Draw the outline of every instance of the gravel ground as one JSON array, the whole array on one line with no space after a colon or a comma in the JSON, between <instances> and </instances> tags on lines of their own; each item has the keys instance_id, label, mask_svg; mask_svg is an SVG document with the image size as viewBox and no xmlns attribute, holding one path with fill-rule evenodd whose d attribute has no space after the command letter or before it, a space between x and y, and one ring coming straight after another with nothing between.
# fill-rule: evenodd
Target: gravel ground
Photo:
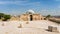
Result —
<instances>
[{"instance_id":1,"label":"gravel ground","mask_svg":"<svg viewBox=\"0 0 60 34\"><path fill-rule=\"evenodd\" d=\"M44 29L48 29L48 25L49 26L57 27L60 32L60 25L57 24L47 20L41 20L39 21L12 21L2 22L1 20L0 25L0 34L60 34L60 33L54 32L49 32Z\"/></svg>"}]
</instances>

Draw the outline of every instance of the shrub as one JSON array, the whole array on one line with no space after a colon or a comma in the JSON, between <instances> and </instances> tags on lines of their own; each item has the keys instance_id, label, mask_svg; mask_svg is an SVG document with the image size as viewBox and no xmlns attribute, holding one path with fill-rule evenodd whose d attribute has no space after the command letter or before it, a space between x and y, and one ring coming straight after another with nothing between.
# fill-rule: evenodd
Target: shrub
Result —
<instances>
[{"instance_id":1,"label":"shrub","mask_svg":"<svg viewBox=\"0 0 60 34\"><path fill-rule=\"evenodd\" d=\"M0 13L0 19L5 15L2 13Z\"/></svg>"},{"instance_id":2,"label":"shrub","mask_svg":"<svg viewBox=\"0 0 60 34\"><path fill-rule=\"evenodd\" d=\"M4 15L4 17L3 21L6 21L12 17L9 15Z\"/></svg>"}]
</instances>

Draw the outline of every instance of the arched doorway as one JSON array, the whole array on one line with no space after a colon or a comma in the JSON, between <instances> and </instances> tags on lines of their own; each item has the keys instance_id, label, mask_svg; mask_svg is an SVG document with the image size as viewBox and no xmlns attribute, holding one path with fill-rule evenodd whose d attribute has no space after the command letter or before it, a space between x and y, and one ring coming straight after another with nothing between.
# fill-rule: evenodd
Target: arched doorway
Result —
<instances>
[{"instance_id":1,"label":"arched doorway","mask_svg":"<svg viewBox=\"0 0 60 34\"><path fill-rule=\"evenodd\" d=\"M30 16L30 21L34 20L33 19L33 16L31 14Z\"/></svg>"}]
</instances>

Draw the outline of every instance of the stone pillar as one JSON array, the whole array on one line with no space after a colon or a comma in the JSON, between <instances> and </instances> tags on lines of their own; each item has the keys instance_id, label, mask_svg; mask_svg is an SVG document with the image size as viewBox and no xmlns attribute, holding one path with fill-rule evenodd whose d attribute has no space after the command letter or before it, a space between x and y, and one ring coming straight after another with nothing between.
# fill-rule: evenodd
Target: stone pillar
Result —
<instances>
[{"instance_id":1,"label":"stone pillar","mask_svg":"<svg viewBox=\"0 0 60 34\"><path fill-rule=\"evenodd\" d=\"M2 27L3 26L6 24L2 23Z\"/></svg>"},{"instance_id":2,"label":"stone pillar","mask_svg":"<svg viewBox=\"0 0 60 34\"><path fill-rule=\"evenodd\" d=\"M28 15L28 21L30 21L30 15Z\"/></svg>"},{"instance_id":3,"label":"stone pillar","mask_svg":"<svg viewBox=\"0 0 60 34\"><path fill-rule=\"evenodd\" d=\"M18 27L18 28L22 28L22 24L21 23Z\"/></svg>"}]
</instances>

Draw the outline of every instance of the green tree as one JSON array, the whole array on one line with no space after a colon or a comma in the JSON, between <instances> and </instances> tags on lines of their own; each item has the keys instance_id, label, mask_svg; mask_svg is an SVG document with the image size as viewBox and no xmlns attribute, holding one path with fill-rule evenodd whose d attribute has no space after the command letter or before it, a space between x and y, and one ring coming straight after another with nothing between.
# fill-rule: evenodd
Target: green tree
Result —
<instances>
[{"instance_id":1,"label":"green tree","mask_svg":"<svg viewBox=\"0 0 60 34\"><path fill-rule=\"evenodd\" d=\"M6 21L12 17L9 15L4 15L4 17L3 21Z\"/></svg>"},{"instance_id":2,"label":"green tree","mask_svg":"<svg viewBox=\"0 0 60 34\"><path fill-rule=\"evenodd\" d=\"M51 16L52 15L48 15L47 14L46 19L49 19Z\"/></svg>"},{"instance_id":3,"label":"green tree","mask_svg":"<svg viewBox=\"0 0 60 34\"><path fill-rule=\"evenodd\" d=\"M5 15L2 13L0 13L0 19Z\"/></svg>"}]
</instances>

